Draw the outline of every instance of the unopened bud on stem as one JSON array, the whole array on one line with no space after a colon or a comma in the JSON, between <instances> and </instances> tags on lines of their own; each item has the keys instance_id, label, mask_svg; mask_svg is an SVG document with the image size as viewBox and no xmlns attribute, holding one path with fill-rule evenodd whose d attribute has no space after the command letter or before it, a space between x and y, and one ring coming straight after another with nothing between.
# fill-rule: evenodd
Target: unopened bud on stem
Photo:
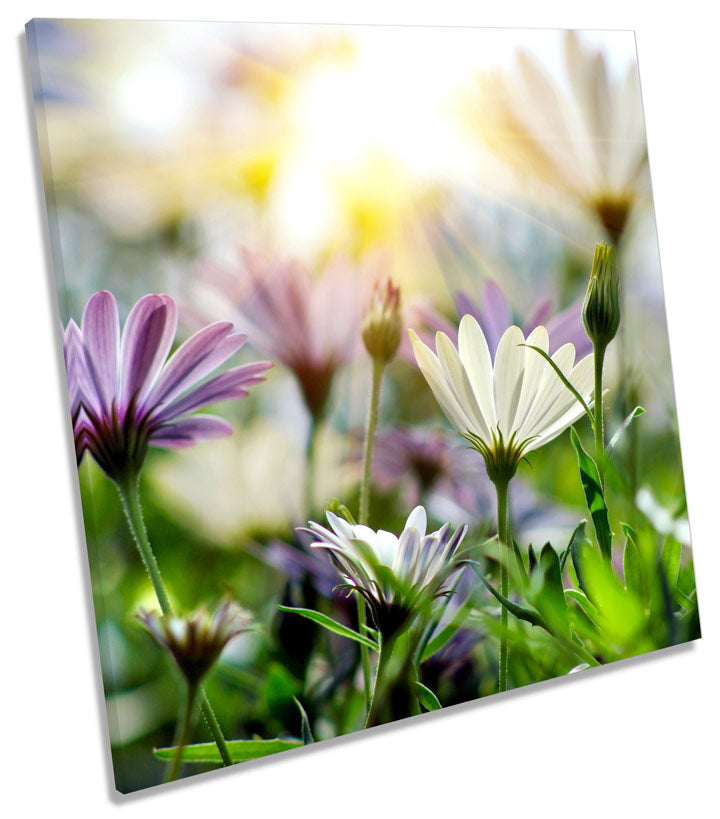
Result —
<instances>
[{"instance_id":1,"label":"unopened bud on stem","mask_svg":"<svg viewBox=\"0 0 720 819\"><path fill-rule=\"evenodd\" d=\"M620 322L619 280L615 260L614 248L603 243L596 246L590 280L584 302L582 316L586 331L595 346L606 347L616 335Z\"/></svg>"},{"instance_id":2,"label":"unopened bud on stem","mask_svg":"<svg viewBox=\"0 0 720 819\"><path fill-rule=\"evenodd\" d=\"M366 349L373 360L386 364L394 358L400 345L402 333L402 321L400 313L400 290L389 277L384 282L376 284L371 301L362 326L362 336Z\"/></svg>"}]
</instances>

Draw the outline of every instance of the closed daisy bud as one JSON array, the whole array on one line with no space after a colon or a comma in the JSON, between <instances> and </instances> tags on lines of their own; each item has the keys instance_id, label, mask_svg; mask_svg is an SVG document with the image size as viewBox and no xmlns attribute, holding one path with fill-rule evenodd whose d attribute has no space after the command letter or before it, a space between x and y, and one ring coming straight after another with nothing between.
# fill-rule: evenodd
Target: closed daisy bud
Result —
<instances>
[{"instance_id":1,"label":"closed daisy bud","mask_svg":"<svg viewBox=\"0 0 720 819\"><path fill-rule=\"evenodd\" d=\"M590 280L583 307L583 321L587 334L596 346L606 347L617 333L620 321L619 283L613 247L603 243L596 246Z\"/></svg>"},{"instance_id":2,"label":"closed daisy bud","mask_svg":"<svg viewBox=\"0 0 720 819\"><path fill-rule=\"evenodd\" d=\"M400 290L389 277L384 282L376 284L371 301L362 326L362 337L366 348L372 359L384 364L388 363L395 357L402 338L402 321L400 313Z\"/></svg>"},{"instance_id":3,"label":"closed daisy bud","mask_svg":"<svg viewBox=\"0 0 720 819\"><path fill-rule=\"evenodd\" d=\"M207 673L216 661L227 644L236 636L248 630L252 621L248 613L232 601L226 600L210 615L203 607L187 617L180 617L141 610L138 614L138 618L157 643L171 653L180 670L190 685L197 684Z\"/></svg>"}]
</instances>

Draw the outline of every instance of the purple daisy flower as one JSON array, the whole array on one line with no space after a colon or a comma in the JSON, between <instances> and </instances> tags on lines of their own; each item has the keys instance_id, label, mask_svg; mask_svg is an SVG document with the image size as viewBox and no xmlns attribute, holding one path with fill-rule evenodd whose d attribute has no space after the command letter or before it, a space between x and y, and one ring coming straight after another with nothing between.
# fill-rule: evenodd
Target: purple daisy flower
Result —
<instances>
[{"instance_id":1,"label":"purple daisy flower","mask_svg":"<svg viewBox=\"0 0 720 819\"><path fill-rule=\"evenodd\" d=\"M368 283L339 259L328 265L319 275L313 276L308 269L295 260L269 257L243 249L241 253L243 266L241 271L230 271L207 265L202 274L203 294L208 301L234 311L247 326L252 343L289 368L295 375L307 407L315 420L323 415L335 373L352 358L360 338L360 326L369 297Z\"/></svg>"},{"instance_id":2,"label":"purple daisy flower","mask_svg":"<svg viewBox=\"0 0 720 819\"><path fill-rule=\"evenodd\" d=\"M217 438L231 434L232 428L228 422L214 415L194 414L196 410L217 402L247 396L249 387L262 381L262 374L273 364L263 361L243 365L206 379L210 374L238 350L246 340L245 334L232 333L232 323L215 322L196 333L167 358L174 340L177 324L177 308L173 299L165 295L146 295L134 305L121 333L117 303L112 293L101 291L92 296L85 309L80 327L71 319L64 332L63 341L77 458L79 463L87 450L110 477L117 482L137 473L141 467L149 445L172 449L188 447L202 439Z\"/></svg>"}]
</instances>

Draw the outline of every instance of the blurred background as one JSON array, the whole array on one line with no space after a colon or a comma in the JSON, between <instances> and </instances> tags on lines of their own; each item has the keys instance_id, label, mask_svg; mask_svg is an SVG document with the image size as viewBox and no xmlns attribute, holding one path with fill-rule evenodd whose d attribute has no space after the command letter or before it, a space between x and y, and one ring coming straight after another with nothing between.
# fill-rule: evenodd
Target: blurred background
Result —
<instances>
[{"instance_id":1,"label":"blurred background","mask_svg":"<svg viewBox=\"0 0 720 819\"><path fill-rule=\"evenodd\" d=\"M543 304L548 318L565 312L576 325L596 241L616 244L622 280L624 326L609 355L610 430L638 403L648 410L619 448L621 467L613 512L618 520L643 520L688 544L668 345L634 44L632 33L79 21L36 21L30 33L35 51L33 80L62 321L79 317L90 294L105 287L117 295L123 315L146 292L167 292L181 304L181 341L202 322L230 318L250 337L238 360L270 357L278 364L251 397L217 410L235 424L234 436L180 453L152 452L142 475L148 529L172 597L185 609L229 592L254 613L263 628L232 643L211 683L211 698L232 737L298 734L300 722L291 696L301 696L321 738L357 728L357 716L338 707L357 670L354 650L276 612L276 602L322 606L351 621L353 608L332 594L333 577L296 542L292 529L336 496L356 510L361 442L371 366L360 344L336 362L323 411L313 413L297 372L276 359L252 324L250 292L228 288L228 276L244 284L249 268L241 250L298 260L315 283L340 264L360 302L376 275L391 275L401 286L406 325L429 331L458 324L458 293L464 293L491 323L507 315L524 327ZM153 596L126 530L115 489L92 463L84 463L80 474L118 787L126 791L157 782L163 771L147 749L170 742L178 692L168 662L132 620L137 606L154 607ZM371 511L374 527L397 528L417 501L427 504L433 522L471 523L475 535L494 532L493 496L479 459L452 433L412 360L402 355L387 369ZM513 514L521 546L551 542L561 548L585 510L572 451L563 437L533 456L514 483ZM474 635L424 671L444 705L492 692L494 676L482 639ZM539 638L538 666L515 670L529 681L569 671ZM340 295L326 304L328 322L359 321Z\"/></svg>"}]
</instances>

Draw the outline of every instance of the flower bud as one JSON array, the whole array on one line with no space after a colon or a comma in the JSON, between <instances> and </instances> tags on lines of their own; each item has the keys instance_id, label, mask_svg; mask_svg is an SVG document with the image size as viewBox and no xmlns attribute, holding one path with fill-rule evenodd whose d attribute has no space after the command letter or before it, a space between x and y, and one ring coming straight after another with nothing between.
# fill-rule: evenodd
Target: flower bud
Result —
<instances>
[{"instance_id":1,"label":"flower bud","mask_svg":"<svg viewBox=\"0 0 720 819\"><path fill-rule=\"evenodd\" d=\"M587 333L594 345L605 347L616 335L620 321L619 280L615 260L614 248L603 243L596 246L590 280L583 306L583 322Z\"/></svg>"},{"instance_id":2,"label":"flower bud","mask_svg":"<svg viewBox=\"0 0 720 819\"><path fill-rule=\"evenodd\" d=\"M186 680L192 685L197 684L217 660L225 646L236 636L248 630L252 620L249 614L232 601L226 600L210 615L203 607L185 618L140 610L137 617L158 644L170 652Z\"/></svg>"},{"instance_id":3,"label":"flower bud","mask_svg":"<svg viewBox=\"0 0 720 819\"><path fill-rule=\"evenodd\" d=\"M402 321L400 313L400 290L389 277L383 282L375 285L371 302L362 326L362 336L366 349L373 360L386 364L394 358L400 345L402 333Z\"/></svg>"}]
</instances>

